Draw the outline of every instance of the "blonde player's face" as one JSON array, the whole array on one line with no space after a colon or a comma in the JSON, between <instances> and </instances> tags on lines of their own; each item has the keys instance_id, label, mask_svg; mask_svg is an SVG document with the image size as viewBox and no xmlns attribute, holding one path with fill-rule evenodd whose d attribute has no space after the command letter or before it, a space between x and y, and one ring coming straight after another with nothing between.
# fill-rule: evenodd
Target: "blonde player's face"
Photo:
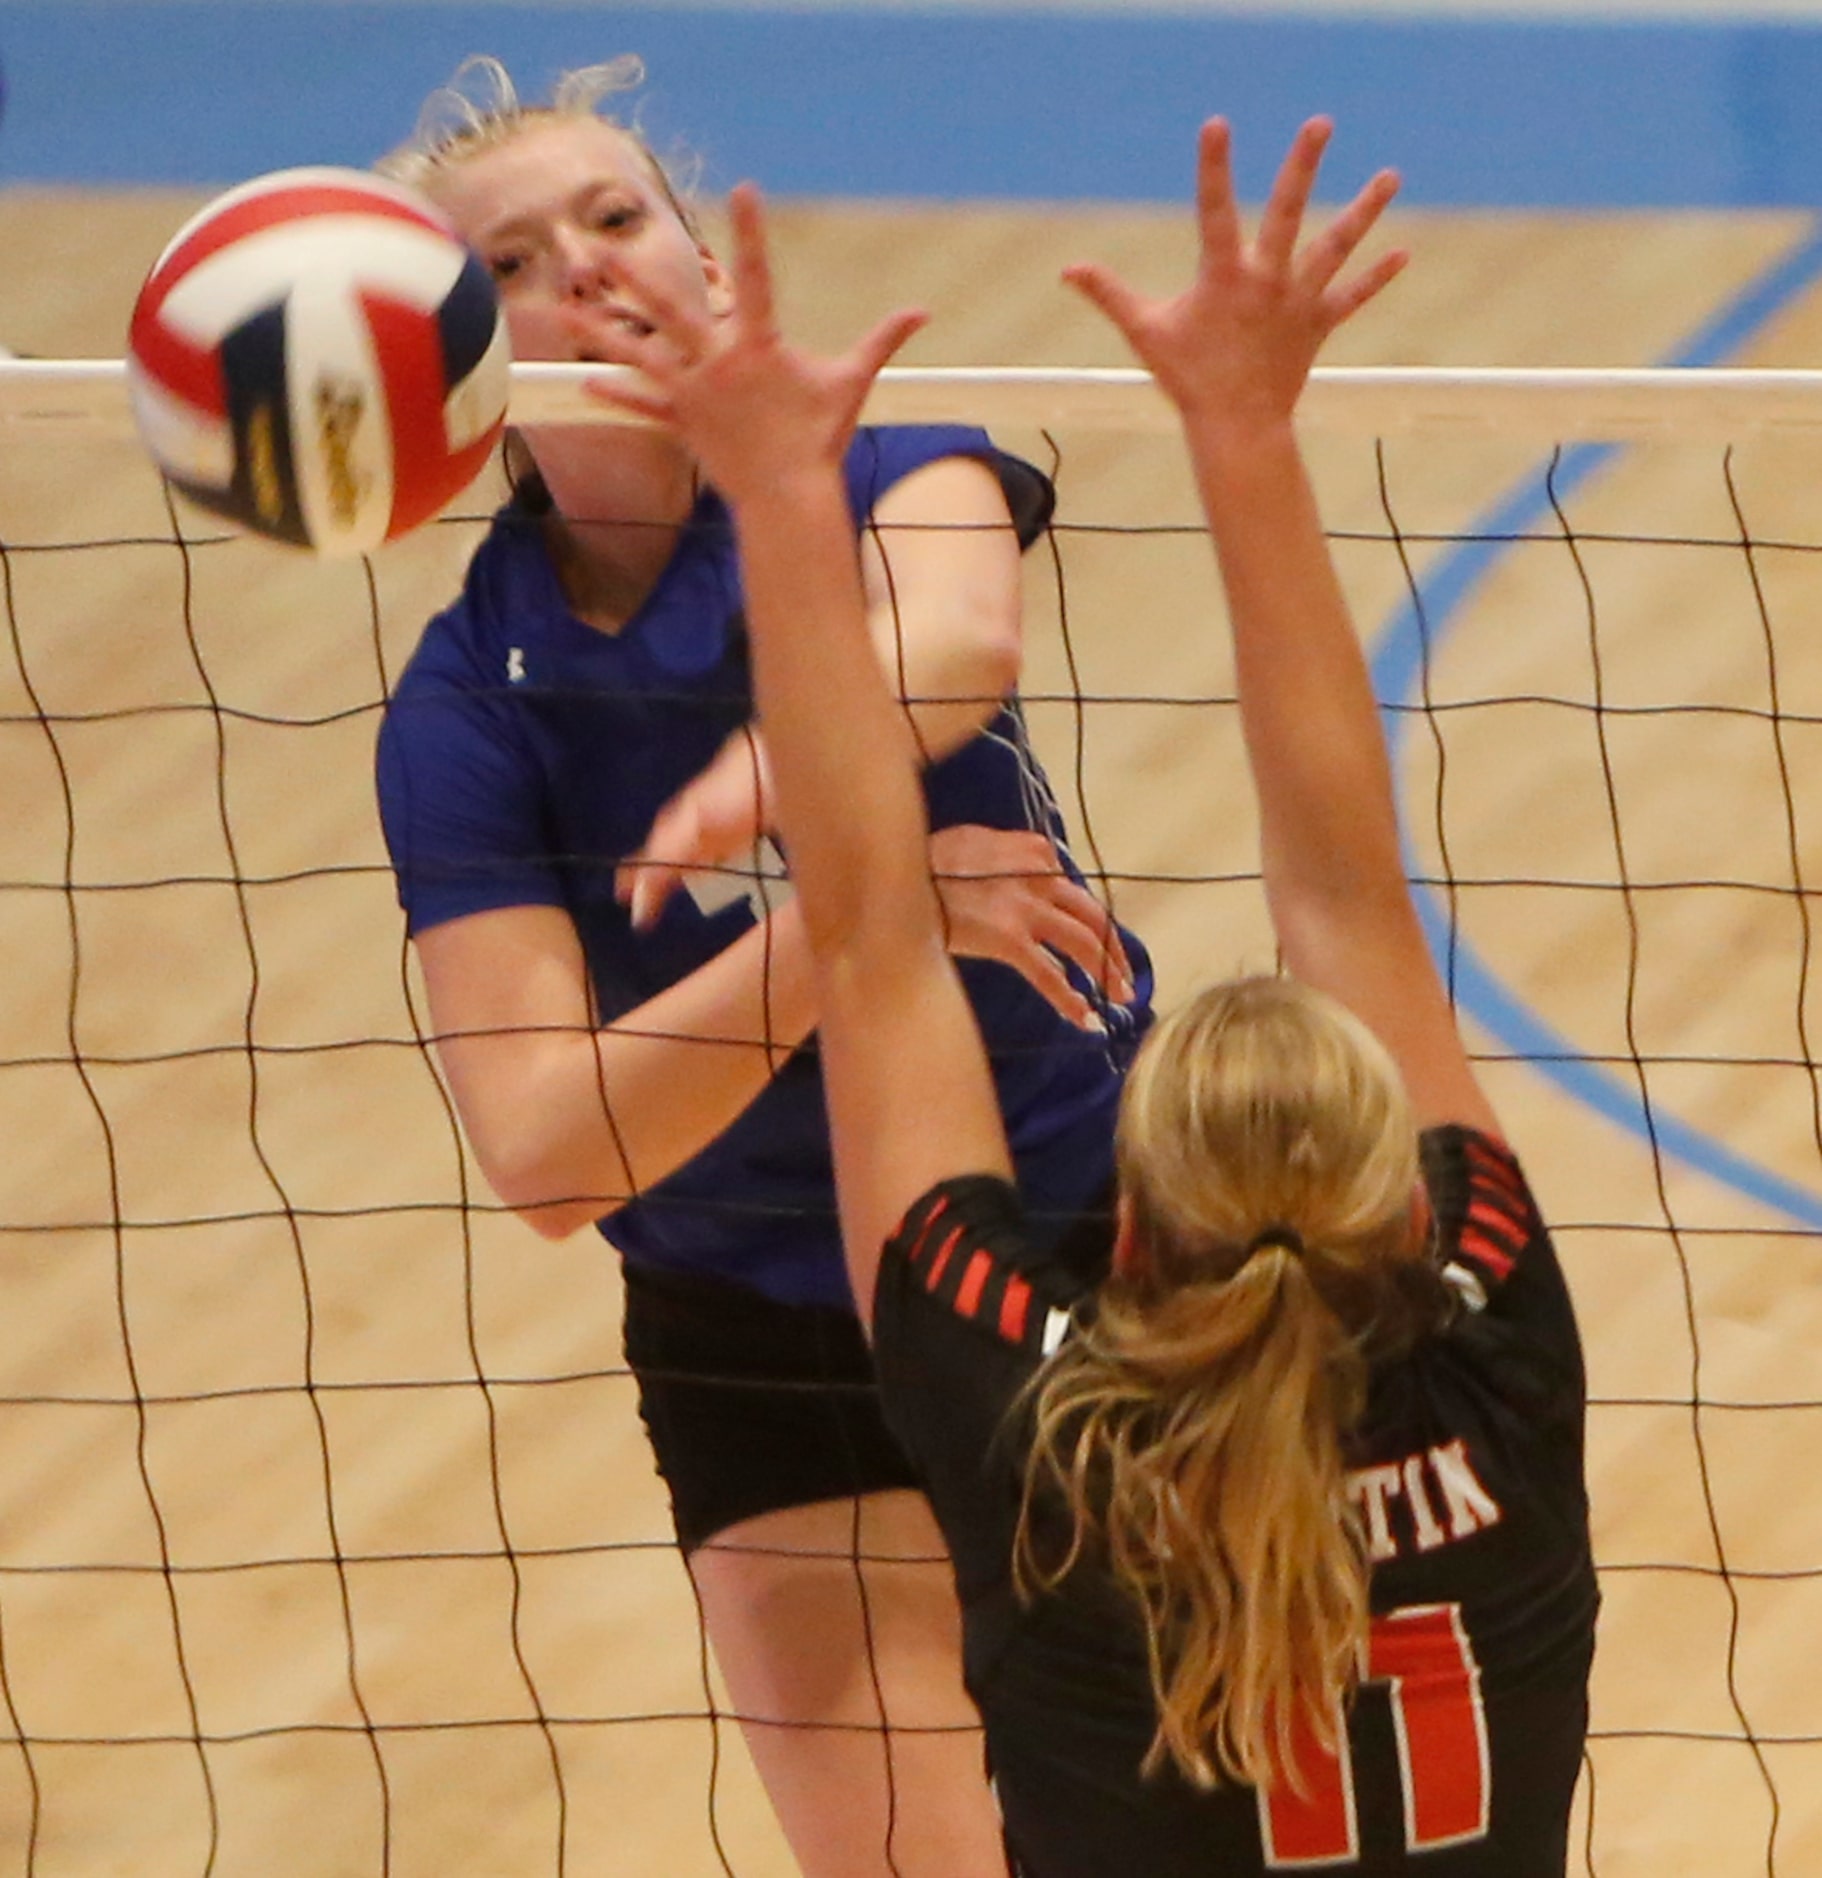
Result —
<instances>
[{"instance_id":1,"label":"blonde player's face","mask_svg":"<svg viewBox=\"0 0 1822 1878\"><path fill-rule=\"evenodd\" d=\"M453 165L434 179L431 191L466 240L487 263L500 289L516 358L533 360L598 361L590 335L612 326L641 338L650 334L658 301L717 312L726 306L726 278L719 264L686 228L645 156L627 136L594 119L539 123L497 146Z\"/></svg>"}]
</instances>

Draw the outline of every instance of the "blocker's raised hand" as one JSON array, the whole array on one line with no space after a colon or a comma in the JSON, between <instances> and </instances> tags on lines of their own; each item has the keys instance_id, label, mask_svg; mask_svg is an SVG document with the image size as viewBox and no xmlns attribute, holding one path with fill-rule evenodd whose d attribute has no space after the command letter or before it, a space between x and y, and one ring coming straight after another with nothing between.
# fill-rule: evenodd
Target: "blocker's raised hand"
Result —
<instances>
[{"instance_id":1,"label":"blocker's raised hand","mask_svg":"<svg viewBox=\"0 0 1822 1878\"><path fill-rule=\"evenodd\" d=\"M1099 264L1074 264L1063 275L1119 328L1138 357L1187 417L1219 414L1230 419L1275 422L1288 417L1325 337L1380 291L1405 265L1407 253L1396 249L1355 271L1343 272L1399 186L1395 172L1380 170L1321 232L1300 244L1303 220L1332 126L1324 117L1304 123L1283 163L1253 241L1246 240L1233 190L1229 126L1216 117L1200 132L1197 201L1201 256L1193 282L1175 297L1147 300Z\"/></svg>"},{"instance_id":2,"label":"blocker's raised hand","mask_svg":"<svg viewBox=\"0 0 1822 1878\"><path fill-rule=\"evenodd\" d=\"M904 309L886 317L836 359L819 359L789 346L778 328L761 193L743 182L730 195L732 296L725 312L705 313L683 307L652 289L647 293L650 311L665 345L642 346L630 338L604 345L614 362L638 366L649 388L604 382L591 388L605 401L676 430L711 481L730 501L768 489L805 462L840 462L875 376L928 316Z\"/></svg>"}]
</instances>

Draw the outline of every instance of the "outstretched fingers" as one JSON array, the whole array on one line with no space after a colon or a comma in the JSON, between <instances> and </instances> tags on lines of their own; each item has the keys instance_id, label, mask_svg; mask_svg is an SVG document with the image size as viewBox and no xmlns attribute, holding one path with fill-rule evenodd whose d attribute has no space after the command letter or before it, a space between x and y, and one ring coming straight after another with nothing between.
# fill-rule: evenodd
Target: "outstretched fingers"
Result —
<instances>
[{"instance_id":1,"label":"outstretched fingers","mask_svg":"<svg viewBox=\"0 0 1822 1878\"><path fill-rule=\"evenodd\" d=\"M1063 870L1050 837L1031 830L1009 831L964 824L933 831L928 845L932 877L944 905L950 949L960 954L996 959L1017 969L1073 1022L1093 1029L1099 1021L1092 1003L1073 987L1065 967L1072 965L1113 1000L1128 1004L1136 994L1132 966L1110 911Z\"/></svg>"},{"instance_id":2,"label":"outstretched fingers","mask_svg":"<svg viewBox=\"0 0 1822 1878\"><path fill-rule=\"evenodd\" d=\"M1045 882L1042 895L1049 904L1039 909L1034 925L1038 936L1055 952L1078 967L1086 977L1117 1003L1130 1003L1137 996L1132 967L1119 930L1108 910L1084 887L1062 876Z\"/></svg>"},{"instance_id":3,"label":"outstretched fingers","mask_svg":"<svg viewBox=\"0 0 1822 1878\"><path fill-rule=\"evenodd\" d=\"M818 455L844 447L878 373L928 318L921 310L902 310L886 316L838 357L815 357L790 347L780 330L763 200L757 186L742 181L728 195L729 251L725 300L685 301L656 281L639 283L653 334L591 333L591 348L601 359L638 368L639 379L590 382L590 395L623 411L673 429L685 438L707 474L723 489L764 486L763 462L785 461L792 449Z\"/></svg>"},{"instance_id":4,"label":"outstretched fingers","mask_svg":"<svg viewBox=\"0 0 1822 1878\"><path fill-rule=\"evenodd\" d=\"M733 321L740 339L751 345L768 346L781 343L762 196L756 184L741 182L730 193L728 209L733 251L731 271L734 285ZM835 363L839 371L858 381L862 393L906 341L928 321L922 310L904 309L887 316L857 341Z\"/></svg>"},{"instance_id":5,"label":"outstretched fingers","mask_svg":"<svg viewBox=\"0 0 1822 1878\"><path fill-rule=\"evenodd\" d=\"M1383 170L1321 231L1305 242L1302 228L1333 127L1327 118L1316 117L1301 126L1279 170L1253 240L1246 239L1235 198L1229 127L1219 117L1207 121L1198 140L1197 202L1200 254L1194 281L1173 297L1143 299L1103 267L1085 263L1066 269L1064 277L1118 328L1163 391L1184 414L1236 424L1278 421L1292 409L1324 338L1396 277L1408 257L1392 252L1354 270L1349 264L1398 186L1395 174Z\"/></svg>"},{"instance_id":6,"label":"outstretched fingers","mask_svg":"<svg viewBox=\"0 0 1822 1878\"><path fill-rule=\"evenodd\" d=\"M1201 243L1200 276L1204 285L1231 271L1238 261L1243 247L1241 218L1233 186L1231 167L1231 130L1225 118L1209 119L1200 130L1198 143L1197 212ZM1139 329L1159 310L1154 303L1132 290L1105 266L1088 262L1072 264L1063 270L1063 281L1078 290L1136 346Z\"/></svg>"},{"instance_id":7,"label":"outstretched fingers","mask_svg":"<svg viewBox=\"0 0 1822 1878\"><path fill-rule=\"evenodd\" d=\"M907 340L927 323L928 315L919 309L903 309L885 317L844 352L821 369L820 376L829 404L828 440L831 448L845 449L880 372Z\"/></svg>"},{"instance_id":8,"label":"outstretched fingers","mask_svg":"<svg viewBox=\"0 0 1822 1878\"><path fill-rule=\"evenodd\" d=\"M1281 279L1290 273L1307 207L1333 127L1329 118L1311 118L1300 128L1280 168L1261 218L1254 251L1258 260L1270 274Z\"/></svg>"},{"instance_id":9,"label":"outstretched fingers","mask_svg":"<svg viewBox=\"0 0 1822 1878\"><path fill-rule=\"evenodd\" d=\"M1067 266L1062 273L1062 279L1079 292L1120 330L1135 346L1137 329L1146 312L1148 303L1108 269L1096 263L1077 263Z\"/></svg>"},{"instance_id":10,"label":"outstretched fingers","mask_svg":"<svg viewBox=\"0 0 1822 1878\"><path fill-rule=\"evenodd\" d=\"M776 334L775 296L769 256L762 198L756 184L741 181L729 194L728 211L733 250L731 270L735 289L735 317L746 331L759 337Z\"/></svg>"},{"instance_id":11,"label":"outstretched fingers","mask_svg":"<svg viewBox=\"0 0 1822 1878\"><path fill-rule=\"evenodd\" d=\"M863 392L911 337L929 322L929 314L923 309L900 309L886 316L869 332L856 341L845 356L847 366L860 382Z\"/></svg>"},{"instance_id":12,"label":"outstretched fingers","mask_svg":"<svg viewBox=\"0 0 1822 1878\"><path fill-rule=\"evenodd\" d=\"M1327 327L1332 331L1379 294L1406 266L1410 258L1408 250L1398 249L1379 257L1363 271L1327 291L1323 298Z\"/></svg>"},{"instance_id":13,"label":"outstretched fingers","mask_svg":"<svg viewBox=\"0 0 1822 1878\"><path fill-rule=\"evenodd\" d=\"M612 365L633 367L640 376L587 381L585 393L598 401L658 424L674 422L676 385L681 372L702 359L712 343L714 320L680 301L657 282L641 282L644 306L653 328L652 336L642 337L613 326L603 327L583 312L572 315L572 324L594 354Z\"/></svg>"},{"instance_id":14,"label":"outstretched fingers","mask_svg":"<svg viewBox=\"0 0 1822 1878\"><path fill-rule=\"evenodd\" d=\"M1233 184L1231 161L1231 127L1224 118L1216 117L1203 124L1198 137L1197 188L1197 216L1201 247L1201 265L1205 275L1215 263L1231 263L1241 252L1243 241L1241 218Z\"/></svg>"},{"instance_id":15,"label":"outstretched fingers","mask_svg":"<svg viewBox=\"0 0 1822 1878\"><path fill-rule=\"evenodd\" d=\"M1307 244L1299 263L1299 276L1307 292L1324 295L1347 262L1351 259L1397 192L1401 182L1396 172L1388 169L1377 172L1327 227ZM1375 293L1390 277L1389 273L1372 289ZM1355 298L1349 311L1363 302ZM1376 262L1374 272L1384 265Z\"/></svg>"},{"instance_id":16,"label":"outstretched fingers","mask_svg":"<svg viewBox=\"0 0 1822 1878\"><path fill-rule=\"evenodd\" d=\"M672 419L672 405L670 397L656 389L648 377L634 376L618 371L614 377L592 377L584 381L582 388L584 395L602 404L657 425L667 425ZM637 367L641 362L630 357L625 360L609 360L617 367L624 365Z\"/></svg>"}]
</instances>

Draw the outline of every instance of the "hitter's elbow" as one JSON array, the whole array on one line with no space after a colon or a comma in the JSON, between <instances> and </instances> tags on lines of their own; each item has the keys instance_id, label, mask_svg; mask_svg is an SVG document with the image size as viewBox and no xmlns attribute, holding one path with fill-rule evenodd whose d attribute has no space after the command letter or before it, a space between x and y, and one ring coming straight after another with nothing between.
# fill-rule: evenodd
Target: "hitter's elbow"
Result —
<instances>
[{"instance_id":1,"label":"hitter's elbow","mask_svg":"<svg viewBox=\"0 0 1822 1878\"><path fill-rule=\"evenodd\" d=\"M1016 691L1021 676L1022 634L1016 615L1007 618L985 608L971 615L963 626L951 623L951 636L939 647L929 648L921 666L898 674L895 687L910 706L920 760L926 762L947 756L989 724Z\"/></svg>"},{"instance_id":2,"label":"hitter's elbow","mask_svg":"<svg viewBox=\"0 0 1822 1878\"><path fill-rule=\"evenodd\" d=\"M1013 691L1020 679L1023 650L1020 623L1015 613L983 633L979 648L983 694L995 707Z\"/></svg>"},{"instance_id":3,"label":"hitter's elbow","mask_svg":"<svg viewBox=\"0 0 1822 1878\"><path fill-rule=\"evenodd\" d=\"M965 695L958 700L959 709L976 729L990 723L1015 691L1021 678L1022 636L1015 620L998 625L980 627L970 647L968 682Z\"/></svg>"},{"instance_id":4,"label":"hitter's elbow","mask_svg":"<svg viewBox=\"0 0 1822 1878\"><path fill-rule=\"evenodd\" d=\"M553 1243L568 1239L585 1227L591 1226L606 1215L605 1210L595 1204L579 1205L573 1202L545 1202L510 1206L510 1210L541 1238Z\"/></svg>"},{"instance_id":5,"label":"hitter's elbow","mask_svg":"<svg viewBox=\"0 0 1822 1878\"><path fill-rule=\"evenodd\" d=\"M546 1241L561 1241L618 1210L629 1198L624 1181L613 1183L618 1191L602 1191L604 1182L534 1144L492 1144L476 1152L484 1179L500 1203Z\"/></svg>"}]
</instances>

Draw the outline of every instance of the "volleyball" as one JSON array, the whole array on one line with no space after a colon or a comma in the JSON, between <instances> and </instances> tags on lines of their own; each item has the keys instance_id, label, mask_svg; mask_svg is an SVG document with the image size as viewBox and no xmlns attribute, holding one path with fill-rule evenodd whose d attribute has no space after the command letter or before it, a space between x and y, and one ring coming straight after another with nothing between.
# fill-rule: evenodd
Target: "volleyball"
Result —
<instances>
[{"instance_id":1,"label":"volleyball","mask_svg":"<svg viewBox=\"0 0 1822 1878\"><path fill-rule=\"evenodd\" d=\"M467 486L482 467L504 421L511 371L506 326L491 275L429 203L409 189L354 169L303 168L262 175L219 196L180 229L151 268L135 302L125 355L131 404L141 438L164 474L192 501L248 530L331 557L368 552L429 520Z\"/></svg>"}]
</instances>

